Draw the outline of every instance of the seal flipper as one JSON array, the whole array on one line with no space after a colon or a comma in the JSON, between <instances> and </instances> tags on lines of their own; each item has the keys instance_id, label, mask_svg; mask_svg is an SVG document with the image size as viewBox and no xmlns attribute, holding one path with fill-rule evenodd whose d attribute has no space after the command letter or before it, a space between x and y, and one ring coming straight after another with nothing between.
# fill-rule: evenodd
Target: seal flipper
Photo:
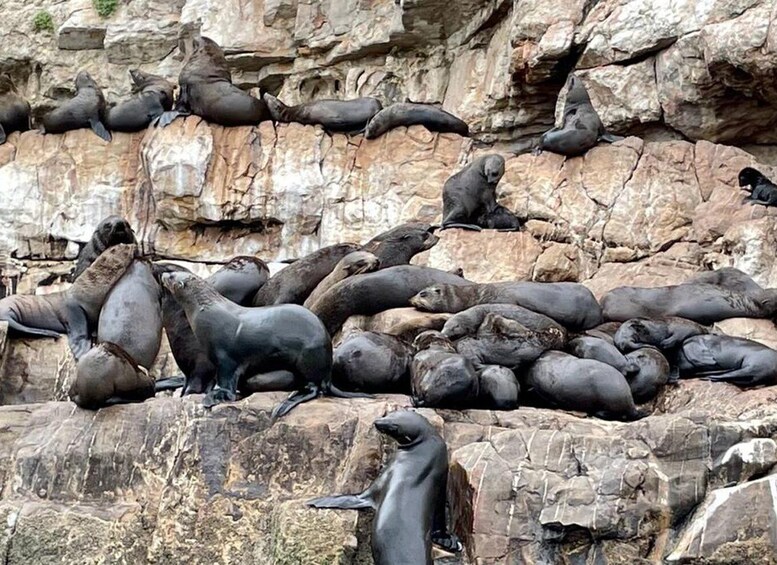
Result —
<instances>
[{"instance_id":1,"label":"seal flipper","mask_svg":"<svg viewBox=\"0 0 777 565\"><path fill-rule=\"evenodd\" d=\"M7 138L6 133L1 123L0 126L0 145L4 144Z\"/></svg>"},{"instance_id":2,"label":"seal flipper","mask_svg":"<svg viewBox=\"0 0 777 565\"><path fill-rule=\"evenodd\" d=\"M308 500L305 504L310 507L319 508L346 509L372 509L376 507L371 500L363 498L362 495L351 495L345 494L343 495L337 495L326 497L321 497Z\"/></svg>"},{"instance_id":3,"label":"seal flipper","mask_svg":"<svg viewBox=\"0 0 777 565\"><path fill-rule=\"evenodd\" d=\"M17 332L40 337L45 337L58 338L63 334L50 330L29 327L11 319L7 319L9 328Z\"/></svg>"},{"instance_id":4,"label":"seal flipper","mask_svg":"<svg viewBox=\"0 0 777 565\"><path fill-rule=\"evenodd\" d=\"M298 405L311 400L319 396L320 392L319 388L314 385L308 385L308 386L300 390L292 392L288 397L274 408L271 417L271 425L279 418L285 415Z\"/></svg>"},{"instance_id":5,"label":"seal flipper","mask_svg":"<svg viewBox=\"0 0 777 565\"><path fill-rule=\"evenodd\" d=\"M69 345L72 353L77 361L92 348L92 343L86 313L76 304L68 304L66 308L67 312L67 323L66 325Z\"/></svg>"},{"instance_id":6,"label":"seal flipper","mask_svg":"<svg viewBox=\"0 0 777 565\"><path fill-rule=\"evenodd\" d=\"M161 392L165 391L174 390L181 388L185 385L185 376L176 376L157 380L155 383L155 392Z\"/></svg>"},{"instance_id":7,"label":"seal flipper","mask_svg":"<svg viewBox=\"0 0 777 565\"><path fill-rule=\"evenodd\" d=\"M374 399L375 396L367 393L351 392L343 391L338 388L330 382L330 383L325 384L324 393L329 396L340 398L367 398Z\"/></svg>"},{"instance_id":8,"label":"seal flipper","mask_svg":"<svg viewBox=\"0 0 777 565\"><path fill-rule=\"evenodd\" d=\"M450 224L443 224L440 229L440 231L453 228L465 229L466 230L481 232L482 228L473 224L448 223Z\"/></svg>"},{"instance_id":9,"label":"seal flipper","mask_svg":"<svg viewBox=\"0 0 777 565\"><path fill-rule=\"evenodd\" d=\"M626 139L622 136L618 136L605 131L599 136L598 141L603 141L609 143L614 143L621 140Z\"/></svg>"},{"instance_id":10,"label":"seal flipper","mask_svg":"<svg viewBox=\"0 0 777 565\"><path fill-rule=\"evenodd\" d=\"M91 128L99 137L108 142L112 141L112 137L111 133L107 130L102 122L97 118L90 118L89 123Z\"/></svg>"}]
</instances>

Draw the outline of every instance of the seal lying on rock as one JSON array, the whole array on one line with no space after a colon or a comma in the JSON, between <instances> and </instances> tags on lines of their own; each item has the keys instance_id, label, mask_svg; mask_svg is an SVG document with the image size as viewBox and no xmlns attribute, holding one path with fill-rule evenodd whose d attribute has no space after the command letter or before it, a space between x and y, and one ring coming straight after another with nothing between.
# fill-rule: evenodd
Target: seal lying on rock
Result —
<instances>
[{"instance_id":1,"label":"seal lying on rock","mask_svg":"<svg viewBox=\"0 0 777 565\"><path fill-rule=\"evenodd\" d=\"M664 385L668 382L671 370L669 362L661 352L652 348L641 348L626 354L626 359L638 366L638 372L634 375L629 376L627 380L635 402L642 403L653 399Z\"/></svg>"},{"instance_id":2,"label":"seal lying on rock","mask_svg":"<svg viewBox=\"0 0 777 565\"><path fill-rule=\"evenodd\" d=\"M244 306L251 306L256 293L267 283L269 277L269 269L265 262L260 259L250 256L236 256L207 278L207 282L223 296L235 303Z\"/></svg>"},{"instance_id":3,"label":"seal lying on rock","mask_svg":"<svg viewBox=\"0 0 777 565\"><path fill-rule=\"evenodd\" d=\"M350 390L378 393L409 393L409 374L412 357L411 348L399 339L390 335L373 332L362 332L348 336L334 351L333 380L336 384Z\"/></svg>"},{"instance_id":4,"label":"seal lying on rock","mask_svg":"<svg viewBox=\"0 0 777 565\"><path fill-rule=\"evenodd\" d=\"M478 374L479 388L478 404L481 409L506 410L512 410L518 407L518 403L520 392L520 386L513 371L505 367L493 365L489 365L482 368Z\"/></svg>"},{"instance_id":5,"label":"seal lying on rock","mask_svg":"<svg viewBox=\"0 0 777 565\"><path fill-rule=\"evenodd\" d=\"M709 329L693 321L678 317L667 317L658 319L634 318L623 323L615 334L614 339L615 344L622 352L628 352L648 346L656 347L661 350L670 350L682 344L682 342L691 337L709 333Z\"/></svg>"},{"instance_id":6,"label":"seal lying on rock","mask_svg":"<svg viewBox=\"0 0 777 565\"><path fill-rule=\"evenodd\" d=\"M28 102L19 95L11 78L7 73L0 75L0 145L4 144L8 135L17 131L22 132L30 130L30 106Z\"/></svg>"},{"instance_id":7,"label":"seal lying on rock","mask_svg":"<svg viewBox=\"0 0 777 565\"><path fill-rule=\"evenodd\" d=\"M101 309L108 293L125 272L135 257L136 249L135 245L119 244L104 251L72 286L65 291L44 295L11 295L0 300L0 320L7 321L12 331L31 336L56 337L67 332L70 348L77 361L92 347L91 334L96 330Z\"/></svg>"},{"instance_id":8,"label":"seal lying on rock","mask_svg":"<svg viewBox=\"0 0 777 565\"><path fill-rule=\"evenodd\" d=\"M275 97L268 93L264 93L263 98L275 122L294 122L306 125L322 125L327 131L336 132L358 132L363 131L370 119L380 111L382 106L379 100L368 97L345 101L335 100L318 100L294 106L287 106Z\"/></svg>"},{"instance_id":9,"label":"seal lying on rock","mask_svg":"<svg viewBox=\"0 0 777 565\"><path fill-rule=\"evenodd\" d=\"M561 337L562 342L554 344L553 349L562 348L566 340L566 330L558 323L546 316L520 306L509 304L484 304L469 308L454 315L445 323L442 333L452 341L468 335L475 335L488 314L496 314L506 319L518 322L531 331L543 331L553 328Z\"/></svg>"},{"instance_id":10,"label":"seal lying on rock","mask_svg":"<svg viewBox=\"0 0 777 565\"><path fill-rule=\"evenodd\" d=\"M307 298L303 305L309 308L328 290L337 283L351 276L376 271L380 266L380 262L378 258L371 253L364 251L355 251L343 257L331 273L324 278L315 288Z\"/></svg>"},{"instance_id":11,"label":"seal lying on rock","mask_svg":"<svg viewBox=\"0 0 777 565\"><path fill-rule=\"evenodd\" d=\"M473 363L466 357L458 353L450 341L439 332L431 330L419 334L413 344L416 352L411 365L411 389L414 406L444 408L466 408L478 394L478 376Z\"/></svg>"},{"instance_id":12,"label":"seal lying on rock","mask_svg":"<svg viewBox=\"0 0 777 565\"><path fill-rule=\"evenodd\" d=\"M106 113L106 103L102 92L88 72L82 71L76 76L75 83L77 92L75 97L63 103L57 108L43 116L42 123L45 133L56 134L83 128L91 128L98 136L106 141L111 141L112 137L104 124Z\"/></svg>"},{"instance_id":13,"label":"seal lying on rock","mask_svg":"<svg viewBox=\"0 0 777 565\"><path fill-rule=\"evenodd\" d=\"M369 122L366 127L365 135L366 139L374 139L397 127L408 127L414 125L423 125L429 132L455 133L465 137L469 137L469 129L467 124L455 116L437 107L428 104L406 103L395 103L385 109L379 111Z\"/></svg>"},{"instance_id":14,"label":"seal lying on rock","mask_svg":"<svg viewBox=\"0 0 777 565\"><path fill-rule=\"evenodd\" d=\"M683 285L704 284L711 284L746 294L751 293L761 293L764 289L748 275L740 270L732 267L725 267L716 270L703 272L695 275L688 280L682 283Z\"/></svg>"},{"instance_id":15,"label":"seal lying on rock","mask_svg":"<svg viewBox=\"0 0 777 565\"><path fill-rule=\"evenodd\" d=\"M777 206L777 186L756 169L748 167L741 170L738 176L740 188L750 193L744 200L748 201L752 204L760 204L768 206Z\"/></svg>"},{"instance_id":16,"label":"seal lying on rock","mask_svg":"<svg viewBox=\"0 0 777 565\"><path fill-rule=\"evenodd\" d=\"M681 377L703 377L710 380L730 382L739 386L749 386L772 385L777 383L777 351L749 339L720 335L707 334L694 336L683 342L678 355L678 364Z\"/></svg>"},{"instance_id":17,"label":"seal lying on rock","mask_svg":"<svg viewBox=\"0 0 777 565\"><path fill-rule=\"evenodd\" d=\"M137 69L131 69L129 73L134 84L132 97L108 109L106 119L106 126L110 131L135 132L146 129L151 122L167 111L171 110L174 98L174 85L161 76L143 72Z\"/></svg>"},{"instance_id":18,"label":"seal lying on rock","mask_svg":"<svg viewBox=\"0 0 777 565\"><path fill-rule=\"evenodd\" d=\"M374 565L394 565L405 564L432 565L432 542L449 550L461 551L461 545L455 535L447 533L445 522L445 504L447 489L448 465L447 446L438 433L424 417L411 411L397 411L375 421L375 429L398 442L396 452L379 477L363 493L338 495L312 499L306 503L313 508L362 509L375 509L371 542Z\"/></svg>"},{"instance_id":19,"label":"seal lying on rock","mask_svg":"<svg viewBox=\"0 0 777 565\"><path fill-rule=\"evenodd\" d=\"M569 342L567 351L578 358L589 359L593 359L609 365L615 368L625 376L628 377L636 376L639 372L639 368L635 363L628 361L616 346L604 339L590 336L579 336Z\"/></svg>"},{"instance_id":20,"label":"seal lying on rock","mask_svg":"<svg viewBox=\"0 0 777 565\"><path fill-rule=\"evenodd\" d=\"M426 223L410 222L398 226L376 236L362 246L362 250L372 253L378 258L381 269L402 265L407 265L414 256L435 246L439 241L439 237L434 234L436 227Z\"/></svg>"},{"instance_id":21,"label":"seal lying on rock","mask_svg":"<svg viewBox=\"0 0 777 565\"><path fill-rule=\"evenodd\" d=\"M98 225L93 234L90 240L81 250L78 256L75 270L72 276L74 282L83 272L88 267L95 261L97 257L107 249L118 244L137 244L134 233L129 223L122 217L115 215L111 215L102 220Z\"/></svg>"}]
</instances>

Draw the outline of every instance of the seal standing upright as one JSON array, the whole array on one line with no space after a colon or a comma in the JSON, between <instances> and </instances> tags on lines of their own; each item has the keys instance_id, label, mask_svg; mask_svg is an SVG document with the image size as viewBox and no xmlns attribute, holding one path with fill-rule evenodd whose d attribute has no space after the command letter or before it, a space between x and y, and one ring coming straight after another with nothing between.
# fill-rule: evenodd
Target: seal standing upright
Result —
<instances>
[{"instance_id":1,"label":"seal standing upright","mask_svg":"<svg viewBox=\"0 0 777 565\"><path fill-rule=\"evenodd\" d=\"M75 83L77 92L75 97L65 102L55 109L43 116L42 121L45 133L64 133L71 130L90 128L100 137L106 141L111 141L112 137L104 124L106 112L106 103L102 92L97 84L87 72L83 71L76 76Z\"/></svg>"},{"instance_id":2,"label":"seal standing upright","mask_svg":"<svg viewBox=\"0 0 777 565\"><path fill-rule=\"evenodd\" d=\"M147 128L150 123L167 111L171 110L174 96L174 85L161 76L143 72L137 69L131 69L129 73L134 84L132 97L108 109L106 119L106 126L110 131L131 132L136 132Z\"/></svg>"},{"instance_id":3,"label":"seal standing upright","mask_svg":"<svg viewBox=\"0 0 777 565\"><path fill-rule=\"evenodd\" d=\"M333 132L358 132L363 130L371 118L380 111L382 107L380 101L375 98L368 97L345 101L335 100L318 100L294 106L287 106L275 97L268 93L264 93L263 98L275 122L294 122L306 125L321 125L327 130Z\"/></svg>"},{"instance_id":4,"label":"seal standing upright","mask_svg":"<svg viewBox=\"0 0 777 565\"><path fill-rule=\"evenodd\" d=\"M4 144L8 134L17 131L21 132L28 131L30 127L30 104L18 94L14 84L9 75L4 73L0 77L0 145Z\"/></svg>"},{"instance_id":5,"label":"seal standing upright","mask_svg":"<svg viewBox=\"0 0 777 565\"><path fill-rule=\"evenodd\" d=\"M129 223L122 217L115 215L111 215L102 220L98 225L89 241L81 250L77 258L76 267L71 280L75 281L81 274L88 267L95 261L97 257L107 249L118 244L137 244L134 233Z\"/></svg>"},{"instance_id":6,"label":"seal standing upright","mask_svg":"<svg viewBox=\"0 0 777 565\"><path fill-rule=\"evenodd\" d=\"M381 269L402 265L407 265L414 256L435 246L439 241L439 237L434 234L436 227L426 223L414 222L409 222L393 228L374 237L363 246L362 250L372 253L378 258Z\"/></svg>"},{"instance_id":7,"label":"seal standing upright","mask_svg":"<svg viewBox=\"0 0 777 565\"><path fill-rule=\"evenodd\" d=\"M372 485L360 494L323 497L308 501L307 505L318 508L357 509L374 509L376 513L373 522L371 545L374 565L392 565L405 564L432 565L432 543L444 542L445 547L458 546L454 536L445 533L445 503L447 487L448 464L446 444L429 422L417 413L406 411L396 411L378 420L374 424L378 431L394 439L398 444L396 454Z\"/></svg>"},{"instance_id":8,"label":"seal standing upright","mask_svg":"<svg viewBox=\"0 0 777 565\"><path fill-rule=\"evenodd\" d=\"M395 103L387 108L377 112L367 125L365 133L365 139L374 139L395 128L404 126L421 125L431 132L449 133L455 133L465 137L469 137L469 128L465 122L453 115L441 109L429 104L408 103Z\"/></svg>"}]
</instances>

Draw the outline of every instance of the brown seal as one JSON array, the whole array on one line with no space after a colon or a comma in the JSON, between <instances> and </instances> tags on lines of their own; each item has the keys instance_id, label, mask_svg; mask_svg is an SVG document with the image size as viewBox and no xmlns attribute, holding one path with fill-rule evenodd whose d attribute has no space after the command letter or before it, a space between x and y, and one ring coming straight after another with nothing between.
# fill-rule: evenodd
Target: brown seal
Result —
<instances>
[{"instance_id":1,"label":"brown seal","mask_svg":"<svg viewBox=\"0 0 777 565\"><path fill-rule=\"evenodd\" d=\"M110 131L135 132L146 129L151 122L167 111L171 110L174 97L174 85L161 76L143 72L137 69L131 69L129 73L134 84L132 97L108 109L106 119L106 126Z\"/></svg>"},{"instance_id":2,"label":"brown seal","mask_svg":"<svg viewBox=\"0 0 777 565\"><path fill-rule=\"evenodd\" d=\"M87 72L83 71L78 73L75 80L76 96L62 104L57 108L43 116L42 123L45 133L58 134L77 129L90 128L98 136L106 141L111 141L112 137L109 131L105 128L104 122L106 115L106 103L102 92L97 84Z\"/></svg>"},{"instance_id":3,"label":"brown seal","mask_svg":"<svg viewBox=\"0 0 777 565\"><path fill-rule=\"evenodd\" d=\"M333 271L322 280L315 288L305 301L303 305L309 308L328 290L337 283L351 276L376 271L380 266L380 262L378 258L371 253L364 251L355 251L345 256L336 266Z\"/></svg>"},{"instance_id":4,"label":"brown seal","mask_svg":"<svg viewBox=\"0 0 777 565\"><path fill-rule=\"evenodd\" d=\"M423 125L429 132L455 133L465 137L469 137L469 129L467 124L457 117L441 109L429 104L407 103L395 103L385 109L381 110L375 114L366 126L365 135L366 139L374 139L397 127L408 127L414 125Z\"/></svg>"},{"instance_id":5,"label":"brown seal","mask_svg":"<svg viewBox=\"0 0 777 565\"><path fill-rule=\"evenodd\" d=\"M408 222L379 234L363 245L362 250L372 253L379 259L381 269L402 265L407 265L414 256L435 246L439 241L439 237L433 233L438 228L427 223L415 222Z\"/></svg>"},{"instance_id":6,"label":"brown seal","mask_svg":"<svg viewBox=\"0 0 777 565\"><path fill-rule=\"evenodd\" d=\"M19 95L13 82L10 76L4 73L0 77L0 146L5 142L9 134L17 131L22 132L30 130L30 106L28 102Z\"/></svg>"},{"instance_id":7,"label":"brown seal","mask_svg":"<svg viewBox=\"0 0 777 565\"><path fill-rule=\"evenodd\" d=\"M118 244L137 244L134 232L128 222L122 217L115 215L111 215L102 220L98 225L87 244L82 248L78 256L75 270L70 280L75 281L83 272L88 267L94 262L97 257L107 249Z\"/></svg>"},{"instance_id":8,"label":"brown seal","mask_svg":"<svg viewBox=\"0 0 777 565\"><path fill-rule=\"evenodd\" d=\"M318 100L294 106L287 106L269 93L264 93L263 98L275 122L293 122L308 125L321 125L327 130L333 132L361 132L373 116L380 111L382 107L380 101L375 98L367 97L344 101L336 100Z\"/></svg>"}]
</instances>

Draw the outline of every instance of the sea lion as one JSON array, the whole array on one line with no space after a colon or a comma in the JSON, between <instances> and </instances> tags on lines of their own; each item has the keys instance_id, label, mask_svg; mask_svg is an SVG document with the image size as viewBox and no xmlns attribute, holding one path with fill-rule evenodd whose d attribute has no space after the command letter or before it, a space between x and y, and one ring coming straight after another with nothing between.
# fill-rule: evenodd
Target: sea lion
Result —
<instances>
[{"instance_id":1,"label":"sea lion","mask_svg":"<svg viewBox=\"0 0 777 565\"><path fill-rule=\"evenodd\" d=\"M590 336L579 336L569 341L567 351L578 358L589 359L593 359L609 365L615 368L625 376L631 378L639 373L639 366L629 360L620 352L616 346L604 339Z\"/></svg>"},{"instance_id":2,"label":"sea lion","mask_svg":"<svg viewBox=\"0 0 777 565\"><path fill-rule=\"evenodd\" d=\"M483 366L478 375L479 387L478 401L480 408L498 410L512 410L518 407L518 403L520 392L520 386L513 371L505 367L494 365Z\"/></svg>"},{"instance_id":3,"label":"sea lion","mask_svg":"<svg viewBox=\"0 0 777 565\"><path fill-rule=\"evenodd\" d=\"M22 132L30 130L30 115L31 109L29 103L19 95L13 82L10 76L4 73L0 77L0 145L4 144L8 135L17 131Z\"/></svg>"},{"instance_id":4,"label":"sea lion","mask_svg":"<svg viewBox=\"0 0 777 565\"><path fill-rule=\"evenodd\" d=\"M739 184L741 189L750 193L743 200L748 201L752 204L761 204L767 206L777 206L777 186L756 169L748 167L741 170L738 176Z\"/></svg>"},{"instance_id":5,"label":"sea lion","mask_svg":"<svg viewBox=\"0 0 777 565\"><path fill-rule=\"evenodd\" d=\"M113 138L104 125L106 113L106 103L102 92L97 84L86 71L80 71L75 79L76 93L75 97L63 103L57 108L43 116L42 123L45 133L58 134L77 129L90 128L97 135L109 143Z\"/></svg>"},{"instance_id":6,"label":"sea lion","mask_svg":"<svg viewBox=\"0 0 777 565\"><path fill-rule=\"evenodd\" d=\"M411 348L399 339L391 335L373 332L361 332L349 336L334 350L333 371L333 382L339 386L349 390L377 393L409 393L409 375L412 353Z\"/></svg>"},{"instance_id":7,"label":"sea lion","mask_svg":"<svg viewBox=\"0 0 777 565\"><path fill-rule=\"evenodd\" d=\"M120 244L110 248L103 252L72 286L65 291L44 295L11 295L0 300L0 320L7 321L11 330L28 336L57 337L61 334L67 334L70 348L77 361L91 348L91 334L96 330L101 308L110 290L121 277L133 260L136 253L136 245Z\"/></svg>"},{"instance_id":8,"label":"sea lion","mask_svg":"<svg viewBox=\"0 0 777 565\"><path fill-rule=\"evenodd\" d=\"M687 284L650 288L620 287L612 290L604 296L601 303L605 319L613 321L626 321L633 318L646 318L653 319L674 316L688 319L704 325L709 325L725 319L738 317L767 318L773 317L777 309L777 290L766 289L760 292L746 294L710 284Z\"/></svg>"},{"instance_id":9,"label":"sea lion","mask_svg":"<svg viewBox=\"0 0 777 565\"><path fill-rule=\"evenodd\" d=\"M688 280L682 283L683 285L704 284L711 284L746 294L753 293L761 293L764 289L753 280L750 276L738 269L731 267L726 267L711 271L706 271L695 275Z\"/></svg>"},{"instance_id":10,"label":"sea lion","mask_svg":"<svg viewBox=\"0 0 777 565\"><path fill-rule=\"evenodd\" d=\"M364 251L355 251L345 256L338 262L333 271L320 282L310 294L304 302L304 306L309 308L328 290L337 283L351 276L376 271L380 266L380 262L378 258L371 253Z\"/></svg>"},{"instance_id":11,"label":"sea lion","mask_svg":"<svg viewBox=\"0 0 777 565\"><path fill-rule=\"evenodd\" d=\"M402 265L351 277L336 284L321 296L310 309L323 320L331 336L337 333L348 318L353 315L373 315L389 309L409 306L411 297L424 288L436 283L446 283L450 285L466 285L471 283L460 277L440 270L412 265Z\"/></svg>"},{"instance_id":12,"label":"sea lion","mask_svg":"<svg viewBox=\"0 0 777 565\"><path fill-rule=\"evenodd\" d=\"M628 352L650 346L663 350L670 350L682 344L682 342L691 337L709 333L709 329L693 321L678 317L665 317L656 319L640 318L633 318L623 323L615 334L614 341L617 348L623 352Z\"/></svg>"},{"instance_id":13,"label":"sea lion","mask_svg":"<svg viewBox=\"0 0 777 565\"><path fill-rule=\"evenodd\" d=\"M106 117L106 126L110 131L131 132L141 131L147 128L151 122L167 111L171 110L174 97L174 85L161 76L143 72L137 69L130 69L129 73L134 85L132 90L133 94L131 98L109 108Z\"/></svg>"},{"instance_id":14,"label":"sea lion","mask_svg":"<svg viewBox=\"0 0 777 565\"><path fill-rule=\"evenodd\" d=\"M70 399L81 408L94 410L111 405L143 401L155 395L154 380L143 367L139 366L122 348L109 342L103 342L90 349L77 363L76 377L69 392Z\"/></svg>"},{"instance_id":15,"label":"sea lion","mask_svg":"<svg viewBox=\"0 0 777 565\"><path fill-rule=\"evenodd\" d=\"M150 263L142 259L135 259L107 295L100 312L97 333L97 342L109 342L120 347L124 351L139 365L146 369L150 369L160 349L162 332L161 289L153 273Z\"/></svg>"},{"instance_id":16,"label":"sea lion","mask_svg":"<svg viewBox=\"0 0 777 565\"><path fill-rule=\"evenodd\" d=\"M522 324L494 313L488 313L479 329L476 337L465 337L456 342L456 350L470 360L478 371L485 365L499 365L515 370L536 360L541 354L550 349L563 347L565 333L551 327L537 331L530 330Z\"/></svg>"},{"instance_id":17,"label":"sea lion","mask_svg":"<svg viewBox=\"0 0 777 565\"><path fill-rule=\"evenodd\" d=\"M332 354L331 340L322 322L306 308L293 304L255 308L241 307L222 296L203 280L192 274L179 271L161 274L161 281L183 308L194 335L212 363L217 366L217 384L207 395L203 403L208 407L226 401L234 401L240 381L259 372L286 370L295 374L297 390L273 410L272 419L281 417L299 404L318 397L321 393L348 398L366 396L358 393L344 393L331 384Z\"/></svg>"},{"instance_id":18,"label":"sea lion","mask_svg":"<svg viewBox=\"0 0 777 565\"><path fill-rule=\"evenodd\" d=\"M414 222L409 222L391 229L376 236L362 246L362 250L374 254L379 260L381 269L402 265L407 265L414 256L435 246L439 241L439 237L434 234L436 227L426 223Z\"/></svg>"},{"instance_id":19,"label":"sea lion","mask_svg":"<svg viewBox=\"0 0 777 565\"><path fill-rule=\"evenodd\" d=\"M680 348L677 361L681 377L703 377L710 380L729 382L739 386L751 386L772 385L777 382L777 351L759 343L748 339L721 335L708 334L694 336L684 341Z\"/></svg>"},{"instance_id":20,"label":"sea lion","mask_svg":"<svg viewBox=\"0 0 777 565\"><path fill-rule=\"evenodd\" d=\"M598 115L591 102L587 91L581 80L574 75L570 75L568 80L569 84L564 108L562 128L555 127L542 135L539 145L539 151L546 150L570 157L582 155L601 141L612 143L624 138L607 133Z\"/></svg>"},{"instance_id":21,"label":"sea lion","mask_svg":"<svg viewBox=\"0 0 777 565\"><path fill-rule=\"evenodd\" d=\"M529 390L547 402L566 410L580 411L596 415L603 418L632 420L643 416L637 411L627 379L615 368L596 360L580 359L569 354L556 351L547 351L527 370L526 383Z\"/></svg>"},{"instance_id":22,"label":"sea lion","mask_svg":"<svg viewBox=\"0 0 777 565\"><path fill-rule=\"evenodd\" d=\"M350 243L342 243L322 248L294 262L271 277L256 294L253 302L253 306L263 306L283 304L303 304L309 295L314 291L318 284L334 270L339 262L347 255L359 249L358 245Z\"/></svg>"},{"instance_id":23,"label":"sea lion","mask_svg":"<svg viewBox=\"0 0 777 565\"><path fill-rule=\"evenodd\" d=\"M318 100L294 106L287 106L275 97L268 93L264 93L263 98L275 122L294 122L306 125L321 125L329 132L362 132L371 118L381 110L382 106L379 100L370 97L360 98L345 101L335 100Z\"/></svg>"},{"instance_id":24,"label":"sea lion","mask_svg":"<svg viewBox=\"0 0 777 565\"><path fill-rule=\"evenodd\" d=\"M451 340L456 340L463 337L476 334L488 314L493 313L507 319L519 322L529 330L541 332L552 328L562 336L562 341L557 347L563 347L563 343L566 342L566 332L565 328L550 318L523 307L510 304L484 304L469 308L454 315L445 323L442 333Z\"/></svg>"},{"instance_id":25,"label":"sea lion","mask_svg":"<svg viewBox=\"0 0 777 565\"><path fill-rule=\"evenodd\" d=\"M642 348L630 352L625 355L626 359L638 366L638 372L634 375L628 376L627 380L635 402L642 403L652 400L658 393L661 387L667 384L671 370L670 364L664 355L656 349L650 348Z\"/></svg>"},{"instance_id":26,"label":"sea lion","mask_svg":"<svg viewBox=\"0 0 777 565\"><path fill-rule=\"evenodd\" d=\"M395 440L398 444L396 452L379 477L363 493L329 496L309 500L306 505L317 508L370 509L375 510L371 541L372 555L375 565L390 565L407 564L432 565L432 543L458 551L462 548L455 535L447 533L445 522L445 509L448 469L447 446L439 434L426 419L417 413L403 410L393 412L375 421L374 425L377 430Z\"/></svg>"},{"instance_id":27,"label":"sea lion","mask_svg":"<svg viewBox=\"0 0 777 565\"><path fill-rule=\"evenodd\" d=\"M77 260L75 269L70 280L75 281L84 271L88 267L94 262L97 257L107 249L118 244L138 244L131 226L124 218L116 215L111 215L102 220L98 225L90 239L80 251Z\"/></svg>"},{"instance_id":28,"label":"sea lion","mask_svg":"<svg viewBox=\"0 0 777 565\"><path fill-rule=\"evenodd\" d=\"M155 122L160 126L165 127L178 117L193 114L201 117L209 122L228 127L254 125L272 118L263 100L254 97L232 84L231 73L222 48L211 39L199 35L199 31L184 28L181 45L185 55L185 62L179 74L179 92L175 107L172 111L163 113Z\"/></svg>"},{"instance_id":29,"label":"sea lion","mask_svg":"<svg viewBox=\"0 0 777 565\"><path fill-rule=\"evenodd\" d=\"M441 109L429 104L408 103L396 103L386 108L381 110L375 114L366 126L365 139L374 139L397 127L408 127L414 125L423 125L429 132L455 133L464 137L469 137L469 128L465 122L453 115Z\"/></svg>"},{"instance_id":30,"label":"sea lion","mask_svg":"<svg viewBox=\"0 0 777 565\"><path fill-rule=\"evenodd\" d=\"M573 331L589 329L601 323L602 313L598 302L589 289L579 283L568 283L505 282L501 283L471 284L455 286L448 284L436 284L422 290L410 299L410 304L423 311L456 313L480 304L515 304L544 315Z\"/></svg>"},{"instance_id":31,"label":"sea lion","mask_svg":"<svg viewBox=\"0 0 777 565\"><path fill-rule=\"evenodd\" d=\"M445 182L443 189L443 212L442 229L456 227L478 231L482 228L491 226L509 228L512 221L515 229L521 227L518 219L496 201L496 188L505 171L505 160L501 155L489 154L476 159Z\"/></svg>"},{"instance_id":32,"label":"sea lion","mask_svg":"<svg viewBox=\"0 0 777 565\"><path fill-rule=\"evenodd\" d=\"M254 297L269 279L269 269L265 262L260 259L250 256L236 256L207 278L207 282L217 290L220 294L233 302L242 306L248 306L252 305Z\"/></svg>"},{"instance_id":33,"label":"sea lion","mask_svg":"<svg viewBox=\"0 0 777 565\"><path fill-rule=\"evenodd\" d=\"M421 407L452 408L471 408L478 394L478 379L477 372L472 362L466 357L458 353L450 341L439 332L431 330L419 334L412 345L416 351L411 364L411 393L414 406Z\"/></svg>"}]
</instances>

